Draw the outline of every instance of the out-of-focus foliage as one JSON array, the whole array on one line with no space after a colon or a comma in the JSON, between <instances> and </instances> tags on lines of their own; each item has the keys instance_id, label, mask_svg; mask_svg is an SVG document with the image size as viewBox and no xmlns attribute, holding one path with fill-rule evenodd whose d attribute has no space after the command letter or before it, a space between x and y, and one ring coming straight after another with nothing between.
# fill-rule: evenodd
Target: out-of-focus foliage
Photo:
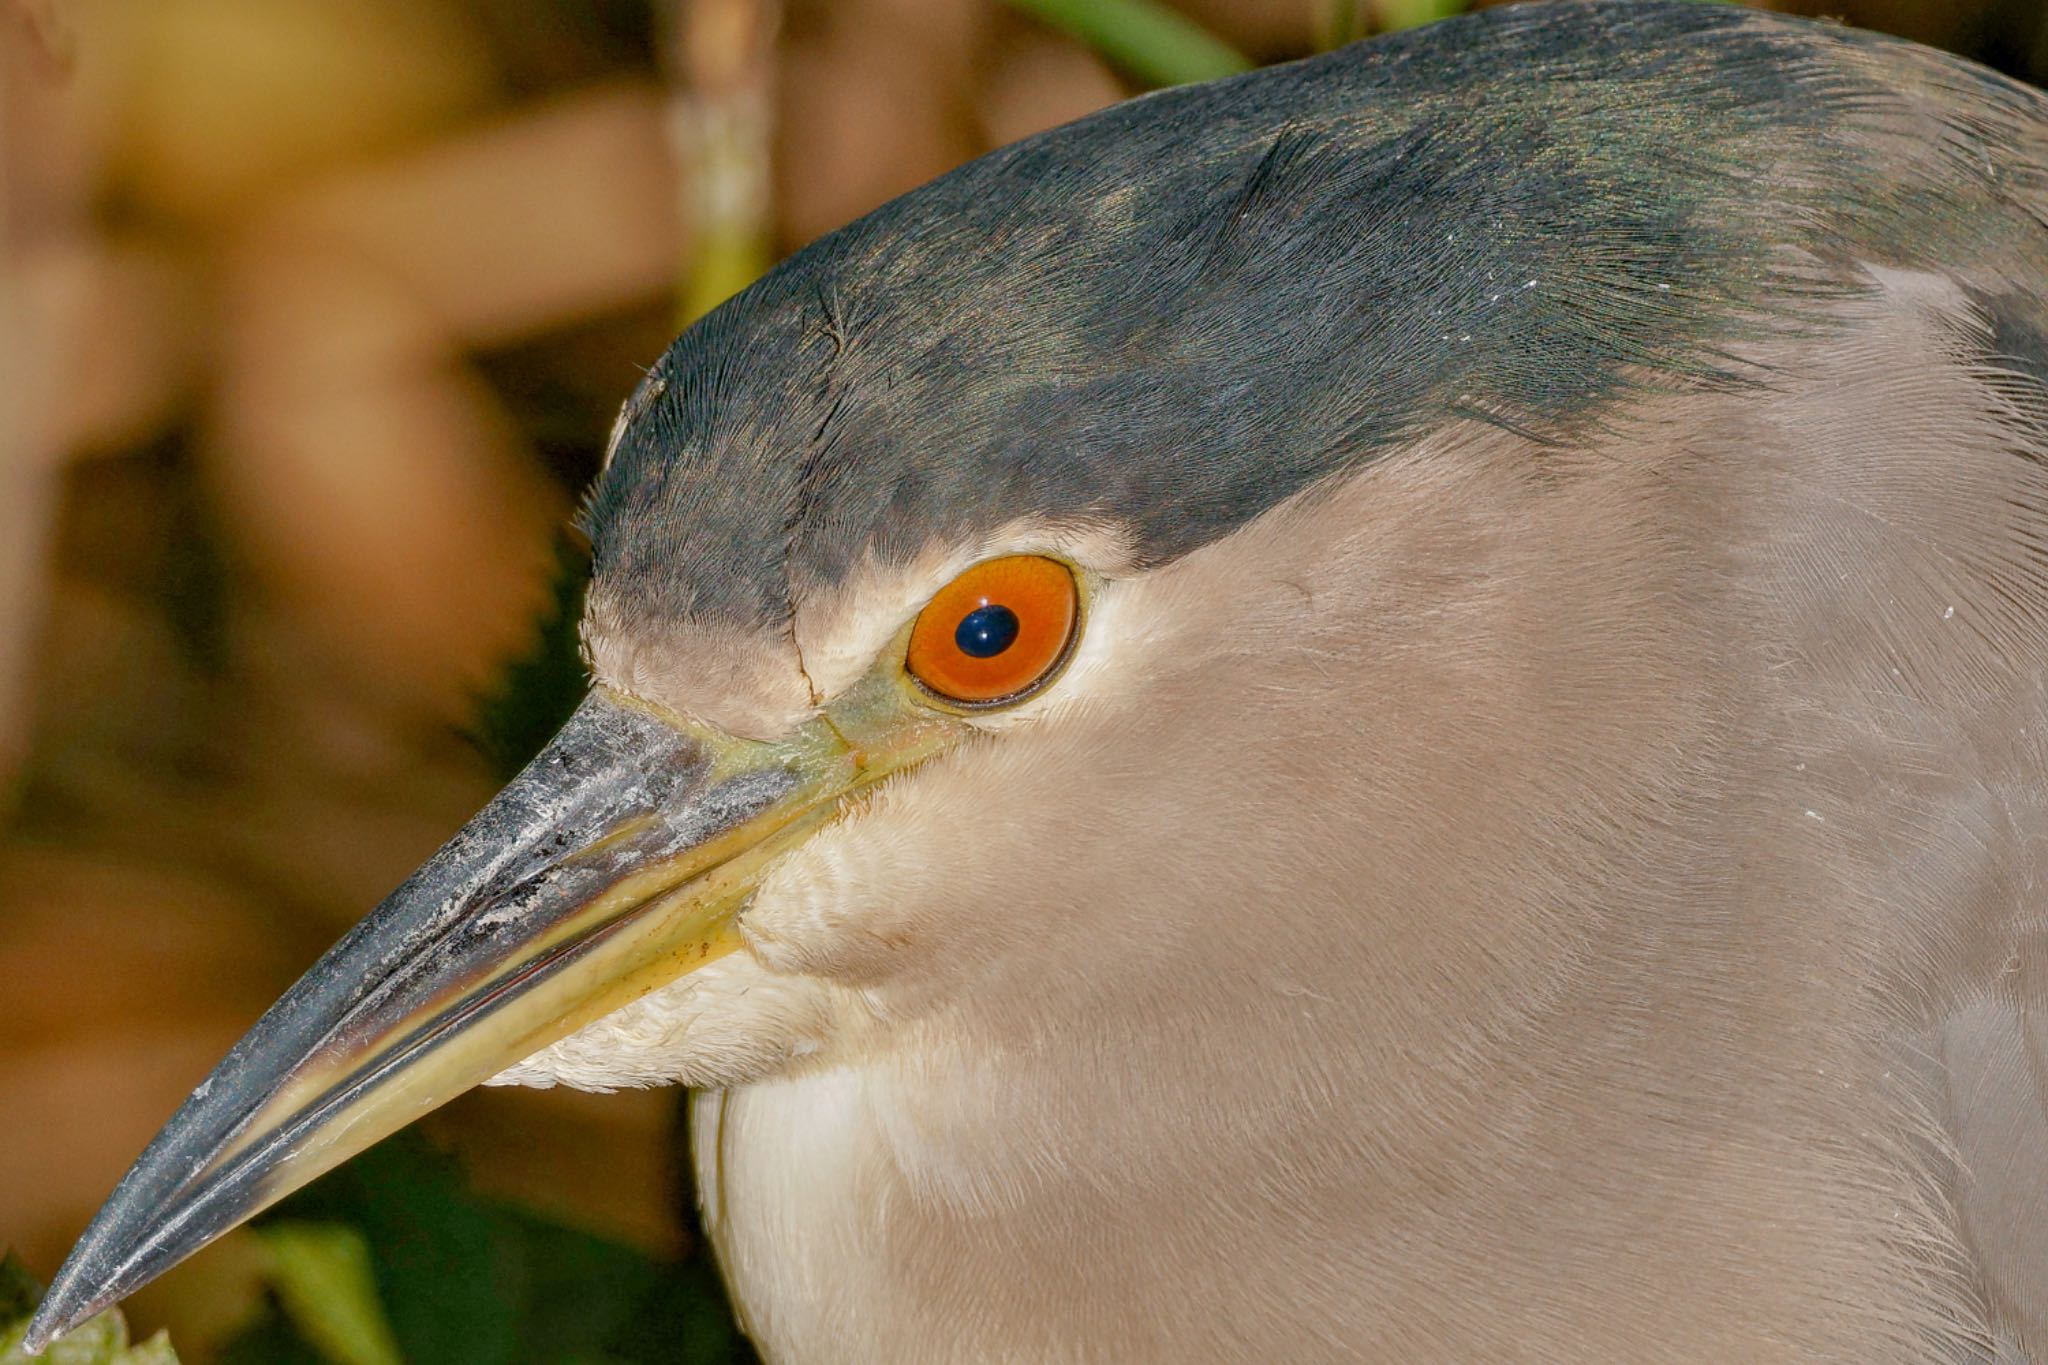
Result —
<instances>
[{"instance_id":1,"label":"out-of-focus foliage","mask_svg":"<svg viewBox=\"0 0 2048 1365\"><path fill-rule=\"evenodd\" d=\"M268 1222L254 1236L267 1255L270 1281L282 1311L303 1337L333 1365L404 1365L377 1292L370 1250L364 1236L351 1225L283 1221Z\"/></svg>"},{"instance_id":2,"label":"out-of-focus foliage","mask_svg":"<svg viewBox=\"0 0 2048 1365\"><path fill-rule=\"evenodd\" d=\"M1243 55L1169 7L1150 0L1009 0L1010 4L1072 35L1142 81L1161 86L1208 80L1248 70L1252 64Z\"/></svg>"},{"instance_id":3,"label":"out-of-focus foliage","mask_svg":"<svg viewBox=\"0 0 2048 1365\"><path fill-rule=\"evenodd\" d=\"M125 1320L119 1309L108 1309L54 1343L39 1357L30 1357L20 1349L20 1340L42 1288L10 1251L0 1257L0 1365L180 1365L166 1332L161 1330L142 1343L131 1345Z\"/></svg>"},{"instance_id":4,"label":"out-of-focus foliage","mask_svg":"<svg viewBox=\"0 0 2048 1365\"><path fill-rule=\"evenodd\" d=\"M1420 26L1463 12L1468 6L1465 0L1379 0L1375 7L1383 29L1391 31Z\"/></svg>"},{"instance_id":5,"label":"out-of-focus foliage","mask_svg":"<svg viewBox=\"0 0 2048 1365\"><path fill-rule=\"evenodd\" d=\"M145 1138L272 997L531 754L583 695L575 632L585 557L562 527L599 462L612 413L677 330L787 252L968 157L1156 85L1214 76L1444 16L1461 0L0 0L0 192L0 744L0 802L19 800L0 841L0 1111L37 1117L0 1128L0 1233L47 1273ZM746 1358L689 1212L672 1096L490 1093L461 1100L425 1122L463 1167L412 1136L382 1146L136 1296L132 1321L169 1324L194 1365L710 1361ZM2048 72L2048 8L2029 0L1769 0L1945 46L2038 81Z\"/></svg>"},{"instance_id":6,"label":"out-of-focus foliage","mask_svg":"<svg viewBox=\"0 0 2048 1365\"><path fill-rule=\"evenodd\" d=\"M530 646L506 666L493 686L480 697L473 736L501 779L511 777L534 755L581 701L588 684L580 652L578 625L589 569L587 555L571 536L559 536L547 603Z\"/></svg>"},{"instance_id":7,"label":"out-of-focus foliage","mask_svg":"<svg viewBox=\"0 0 2048 1365\"><path fill-rule=\"evenodd\" d=\"M536 1215L522 1206L475 1193L448 1157L417 1137L401 1133L289 1199L259 1223L260 1235L300 1263L281 1276L277 1306L224 1350L225 1365L373 1365L395 1358L413 1365L724 1365L753 1358L732 1325L714 1272L702 1256L665 1260ZM363 1271L375 1287L374 1299L356 1279Z\"/></svg>"}]
</instances>

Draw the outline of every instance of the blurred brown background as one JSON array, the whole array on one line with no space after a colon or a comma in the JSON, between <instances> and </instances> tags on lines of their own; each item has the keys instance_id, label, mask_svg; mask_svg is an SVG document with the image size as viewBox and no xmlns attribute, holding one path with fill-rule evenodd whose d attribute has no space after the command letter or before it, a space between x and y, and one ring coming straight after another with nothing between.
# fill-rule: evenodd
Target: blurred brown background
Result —
<instances>
[{"instance_id":1,"label":"blurred brown background","mask_svg":"<svg viewBox=\"0 0 2048 1365\"><path fill-rule=\"evenodd\" d=\"M128 1160L262 1007L490 793L494 775L465 730L495 671L530 641L560 529L595 464L614 408L691 312L770 259L983 150L1094 109L1141 87L1085 45L996 0L587 0L0 0L0 981L0 1235L46 1277ZM484 1092L430 1121L482 1184L581 1225L664 1252L684 1242L672 1190L674 1096ZM2036 79L2048 71L2048 16L2039 0L1847 0L1806 7L1947 46ZM1288 59L1417 7L1313 0L1180 0L1177 8L1257 62ZM203 1360L255 1293L231 1241L138 1302L144 1324L170 1319L187 1360Z\"/></svg>"}]
</instances>

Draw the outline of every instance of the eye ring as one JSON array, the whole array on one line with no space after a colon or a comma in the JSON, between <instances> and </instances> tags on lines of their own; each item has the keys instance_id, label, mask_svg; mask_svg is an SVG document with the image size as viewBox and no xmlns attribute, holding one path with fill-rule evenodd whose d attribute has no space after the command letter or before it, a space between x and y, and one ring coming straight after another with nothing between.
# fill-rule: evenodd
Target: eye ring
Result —
<instances>
[{"instance_id":1,"label":"eye ring","mask_svg":"<svg viewBox=\"0 0 2048 1365\"><path fill-rule=\"evenodd\" d=\"M972 566L936 592L913 622L905 656L905 671L933 700L952 708L976 710L1012 705L1039 691L1060 673L1078 640L1082 615L1079 586L1071 567L1051 557L1027 554L998 557Z\"/></svg>"}]
</instances>

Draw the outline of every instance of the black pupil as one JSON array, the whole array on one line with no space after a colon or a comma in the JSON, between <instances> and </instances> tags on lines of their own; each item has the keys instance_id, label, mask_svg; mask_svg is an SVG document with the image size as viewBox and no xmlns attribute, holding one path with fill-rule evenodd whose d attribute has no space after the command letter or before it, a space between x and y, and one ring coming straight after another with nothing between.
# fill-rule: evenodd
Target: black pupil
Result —
<instances>
[{"instance_id":1,"label":"black pupil","mask_svg":"<svg viewBox=\"0 0 2048 1365\"><path fill-rule=\"evenodd\" d=\"M973 658L988 658L1002 653L1014 643L1019 633L1019 619L1012 610L1000 604L986 604L964 616L955 631L956 644L963 653Z\"/></svg>"}]
</instances>

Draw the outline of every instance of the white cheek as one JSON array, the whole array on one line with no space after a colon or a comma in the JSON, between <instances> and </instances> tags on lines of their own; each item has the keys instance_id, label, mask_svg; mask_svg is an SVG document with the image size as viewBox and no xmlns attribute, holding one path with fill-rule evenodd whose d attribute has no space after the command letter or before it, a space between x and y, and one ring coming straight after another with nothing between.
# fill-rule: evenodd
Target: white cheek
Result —
<instances>
[{"instance_id":1,"label":"white cheek","mask_svg":"<svg viewBox=\"0 0 2048 1365\"><path fill-rule=\"evenodd\" d=\"M850 944L888 933L887 905L899 899L918 897L928 890L934 874L921 850L916 818L908 818L892 790L877 795L866 809L823 829L769 871L740 926L758 960L777 972L817 971L843 957Z\"/></svg>"},{"instance_id":2,"label":"white cheek","mask_svg":"<svg viewBox=\"0 0 2048 1365\"><path fill-rule=\"evenodd\" d=\"M715 962L606 1016L498 1074L489 1085L563 1086L597 1091L676 1084L733 1085L776 1072L793 1059L816 1050L829 1031L827 1005L817 984L773 975L742 952Z\"/></svg>"}]
</instances>

